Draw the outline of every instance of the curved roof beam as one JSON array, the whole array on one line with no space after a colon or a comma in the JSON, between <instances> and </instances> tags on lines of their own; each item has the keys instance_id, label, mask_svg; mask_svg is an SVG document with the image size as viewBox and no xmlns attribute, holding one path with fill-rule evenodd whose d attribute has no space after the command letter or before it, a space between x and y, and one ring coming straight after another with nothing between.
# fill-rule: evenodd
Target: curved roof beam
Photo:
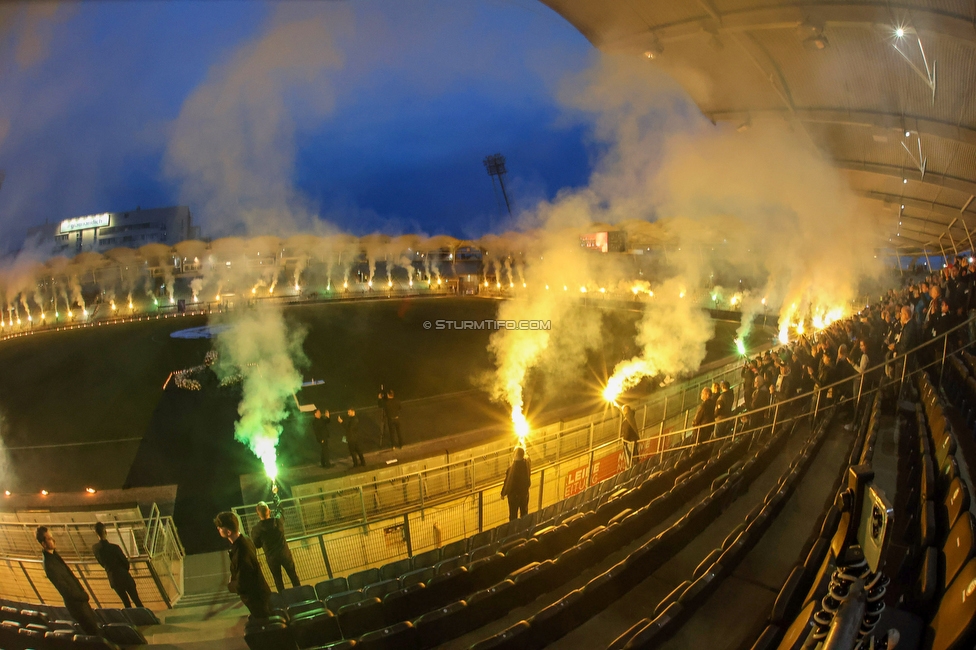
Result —
<instances>
[{"instance_id":1,"label":"curved roof beam","mask_svg":"<svg viewBox=\"0 0 976 650\"><path fill-rule=\"evenodd\" d=\"M918 180L918 170L898 166L863 162L859 161L835 160L834 165L841 169L855 172L872 174L901 179L907 179L911 183L919 183L957 191L972 195L976 193L976 182L961 178L948 176L927 171L924 180Z\"/></svg>"},{"instance_id":2,"label":"curved roof beam","mask_svg":"<svg viewBox=\"0 0 976 650\"><path fill-rule=\"evenodd\" d=\"M713 10L693 19L654 26L645 31L611 41L599 41L594 44L608 51L643 52L649 42L655 39L662 43L688 38L703 33L732 33L763 30L795 29L808 22L829 26L863 27L872 29L890 28L895 21L908 22L918 33L950 38L976 48L976 31L970 17L945 14L917 7L891 4L843 5L819 4L798 5L753 9L719 14ZM544 1L572 21L572 11L566 11L568 3L557 0Z\"/></svg>"},{"instance_id":3,"label":"curved roof beam","mask_svg":"<svg viewBox=\"0 0 976 650\"><path fill-rule=\"evenodd\" d=\"M927 201L919 199L874 191L860 191L856 193L865 198L874 199L893 206L902 205L912 209L926 212L933 215L945 216L950 220L960 217L964 218L969 217L976 218L976 214L971 211L964 211L960 208L951 205ZM929 220L930 223L937 223L944 226L946 222L941 221ZM906 218L921 219L918 217L910 217ZM966 207L968 208L972 201Z\"/></svg>"},{"instance_id":4,"label":"curved roof beam","mask_svg":"<svg viewBox=\"0 0 976 650\"><path fill-rule=\"evenodd\" d=\"M976 129L921 117L871 111L861 111L836 108L793 108L795 109L716 111L705 115L714 122L727 121L739 124L752 120L773 119L785 120L794 119L809 123L828 124L897 131L900 138L907 130L915 134L927 135L976 146Z\"/></svg>"}]
</instances>

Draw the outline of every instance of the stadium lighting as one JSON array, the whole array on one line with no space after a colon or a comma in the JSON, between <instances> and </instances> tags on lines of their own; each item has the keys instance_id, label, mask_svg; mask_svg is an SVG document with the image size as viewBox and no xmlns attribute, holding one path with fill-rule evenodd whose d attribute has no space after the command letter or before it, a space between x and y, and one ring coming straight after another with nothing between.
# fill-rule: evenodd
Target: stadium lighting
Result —
<instances>
[{"instance_id":1,"label":"stadium lighting","mask_svg":"<svg viewBox=\"0 0 976 650\"><path fill-rule=\"evenodd\" d=\"M895 33L896 37L900 38L904 37L905 33L904 29L900 27L899 27L895 29Z\"/></svg>"},{"instance_id":2,"label":"stadium lighting","mask_svg":"<svg viewBox=\"0 0 976 650\"><path fill-rule=\"evenodd\" d=\"M88 494L92 495L96 493L96 491L95 489L91 487L87 487L85 490Z\"/></svg>"},{"instance_id":3,"label":"stadium lighting","mask_svg":"<svg viewBox=\"0 0 976 650\"><path fill-rule=\"evenodd\" d=\"M910 137L910 131L906 130L905 133L905 137Z\"/></svg>"}]
</instances>

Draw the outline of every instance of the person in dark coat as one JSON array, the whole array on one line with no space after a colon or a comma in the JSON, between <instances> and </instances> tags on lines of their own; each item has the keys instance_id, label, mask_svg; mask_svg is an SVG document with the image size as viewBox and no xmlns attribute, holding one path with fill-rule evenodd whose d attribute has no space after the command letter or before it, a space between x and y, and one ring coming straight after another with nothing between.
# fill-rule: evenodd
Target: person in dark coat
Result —
<instances>
[{"instance_id":1,"label":"person in dark coat","mask_svg":"<svg viewBox=\"0 0 976 650\"><path fill-rule=\"evenodd\" d=\"M511 521L526 515L528 511L529 493L531 482L531 473L529 461L525 456L525 449L519 446L515 451L515 458L509 468L502 489L502 497L508 499L510 517Z\"/></svg>"},{"instance_id":2,"label":"person in dark coat","mask_svg":"<svg viewBox=\"0 0 976 650\"><path fill-rule=\"evenodd\" d=\"M400 424L401 405L399 399L395 397L393 389L388 389L385 394L380 393L380 403L391 440L391 446L395 448L402 448L403 445Z\"/></svg>"},{"instance_id":3,"label":"person in dark coat","mask_svg":"<svg viewBox=\"0 0 976 650\"><path fill-rule=\"evenodd\" d=\"M348 449L353 462L353 467L361 466L365 466L365 460L360 447L359 432L359 422L358 417L353 409L348 409L345 418L338 416L338 421L344 428Z\"/></svg>"},{"instance_id":4,"label":"person in dark coat","mask_svg":"<svg viewBox=\"0 0 976 650\"><path fill-rule=\"evenodd\" d=\"M74 620L80 625L86 634L93 635L100 635L100 630L98 621L89 603L89 595L66 563L56 551L56 543L48 528L40 525L35 532L36 539L43 549L43 563L46 576L62 597L65 607L69 612Z\"/></svg>"},{"instance_id":5,"label":"person in dark coat","mask_svg":"<svg viewBox=\"0 0 976 650\"><path fill-rule=\"evenodd\" d=\"M230 542L230 579L228 583L228 590L239 595L242 602L250 612L250 617L255 619L266 618L271 615L271 592L259 565L255 547L251 540L240 532L240 524L237 515L232 512L226 511L218 514L214 521L219 534Z\"/></svg>"},{"instance_id":6,"label":"person in dark coat","mask_svg":"<svg viewBox=\"0 0 976 650\"><path fill-rule=\"evenodd\" d=\"M314 413L314 418L312 422L314 434L320 445L320 465L324 468L330 468L334 466L330 459L329 442L329 425L331 421L330 414L328 410L323 413L317 408Z\"/></svg>"},{"instance_id":7,"label":"person in dark coat","mask_svg":"<svg viewBox=\"0 0 976 650\"><path fill-rule=\"evenodd\" d=\"M715 417L715 408L716 400L710 388L706 387L701 390L701 402L694 417L693 424L697 431L699 441L705 441L711 438L714 426L713 424Z\"/></svg>"},{"instance_id":8,"label":"person in dark coat","mask_svg":"<svg viewBox=\"0 0 976 650\"><path fill-rule=\"evenodd\" d=\"M131 607L133 601L136 607L144 607L137 592L135 581L129 572L130 564L128 559L121 547L108 541L106 537L106 528L103 522L99 522L93 527L100 541L91 548L99 564L106 570L110 585L120 598L125 608Z\"/></svg>"},{"instance_id":9,"label":"person in dark coat","mask_svg":"<svg viewBox=\"0 0 976 650\"><path fill-rule=\"evenodd\" d=\"M633 443L639 441L639 436L634 413L632 408L628 405L624 405L621 409L622 418L621 429L621 438L626 441Z\"/></svg>"},{"instance_id":10,"label":"person in dark coat","mask_svg":"<svg viewBox=\"0 0 976 650\"><path fill-rule=\"evenodd\" d=\"M278 592L281 593L284 589L282 569L288 574L292 587L300 587L301 583L296 571L294 562L286 539L283 519L277 486L273 486L273 511L264 500L257 504L256 510L259 520L251 529L254 546L258 549L264 549L267 562Z\"/></svg>"},{"instance_id":11,"label":"person in dark coat","mask_svg":"<svg viewBox=\"0 0 976 650\"><path fill-rule=\"evenodd\" d=\"M753 402L753 411L749 417L749 429L755 429L762 426L767 422L769 416L769 412L767 408L770 404L771 394L762 375L757 375L755 380Z\"/></svg>"},{"instance_id":12,"label":"person in dark coat","mask_svg":"<svg viewBox=\"0 0 976 650\"><path fill-rule=\"evenodd\" d=\"M734 406L734 394L728 381L723 380L720 384L720 392L716 401L715 420L717 421L716 428L716 437L724 437L730 433L734 423L732 417Z\"/></svg>"}]
</instances>

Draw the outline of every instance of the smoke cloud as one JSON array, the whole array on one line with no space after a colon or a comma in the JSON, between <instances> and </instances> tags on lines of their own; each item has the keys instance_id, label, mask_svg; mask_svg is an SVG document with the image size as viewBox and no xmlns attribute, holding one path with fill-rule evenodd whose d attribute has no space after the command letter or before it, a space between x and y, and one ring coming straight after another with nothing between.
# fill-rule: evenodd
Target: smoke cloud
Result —
<instances>
[{"instance_id":1,"label":"smoke cloud","mask_svg":"<svg viewBox=\"0 0 976 650\"><path fill-rule=\"evenodd\" d=\"M174 124L165 155L165 173L180 184L182 201L195 206L206 217L208 230L216 234L271 233L291 233L314 228L318 222L306 200L294 189L296 129L301 119L320 118L331 110L335 101L328 74L342 66L342 57L334 43L334 31L344 28L341 12L329 11L328 16L313 5L277 4L268 26L256 39L238 48L227 61L212 68L205 82L187 98Z\"/></svg>"},{"instance_id":2,"label":"smoke cloud","mask_svg":"<svg viewBox=\"0 0 976 650\"><path fill-rule=\"evenodd\" d=\"M263 305L252 309L235 311L226 316L218 316L213 320L228 327L217 335L215 344L219 357L215 370L222 382L240 379L242 383L242 397L238 407L239 419L235 426L235 439L244 444L261 460L267 474L274 479L276 475L276 447L282 431L282 423L289 414L289 402L302 385L302 377L298 368L308 363L302 348L305 332L286 323L279 307Z\"/></svg>"}]
</instances>

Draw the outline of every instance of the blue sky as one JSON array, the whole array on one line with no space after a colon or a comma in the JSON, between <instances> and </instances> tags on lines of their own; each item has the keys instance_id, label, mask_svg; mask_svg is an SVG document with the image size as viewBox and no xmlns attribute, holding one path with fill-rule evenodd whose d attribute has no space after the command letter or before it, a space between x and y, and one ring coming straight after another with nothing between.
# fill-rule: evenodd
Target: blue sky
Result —
<instances>
[{"instance_id":1,"label":"blue sky","mask_svg":"<svg viewBox=\"0 0 976 650\"><path fill-rule=\"evenodd\" d=\"M307 78L277 87L281 108L275 135L294 143L271 173L282 173L304 205L344 230L359 234L373 231L442 233L471 237L512 226L500 214L481 159L498 151L508 157L509 182L517 207L526 208L564 188L586 185L595 155L591 124L585 115L561 107L557 99L561 83L591 66L595 55L589 43L563 19L535 0L461 0L439 1L363 0L325 3L193 2L85 3L63 6L31 27L22 14L7 17L7 31L0 30L0 167L8 175L0 194L0 235L9 245L28 225L102 211L188 202L206 230L220 230L219 220L187 197L186 174L167 165L176 125L190 98L207 84L221 83L222 76L289 11L288 19L316 14L338 59ZM17 49L30 39L39 44L36 60L24 63Z\"/></svg>"}]
</instances>

